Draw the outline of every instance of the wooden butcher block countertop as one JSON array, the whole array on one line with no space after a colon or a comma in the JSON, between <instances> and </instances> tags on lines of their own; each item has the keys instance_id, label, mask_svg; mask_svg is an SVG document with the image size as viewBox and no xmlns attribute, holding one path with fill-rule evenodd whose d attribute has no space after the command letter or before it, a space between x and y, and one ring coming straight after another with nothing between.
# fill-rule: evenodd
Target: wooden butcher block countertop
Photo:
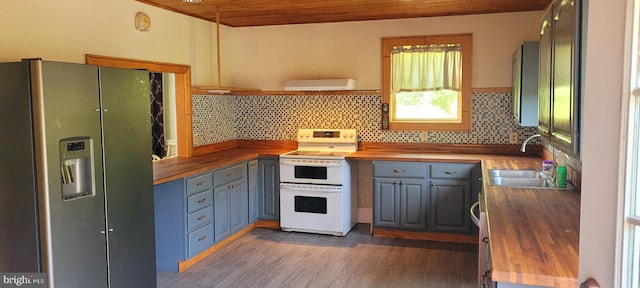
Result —
<instances>
[{"instance_id":1,"label":"wooden butcher block countertop","mask_svg":"<svg viewBox=\"0 0 640 288\"><path fill-rule=\"evenodd\" d=\"M488 185L488 181L484 181L483 193L485 197L491 255L492 272L491 276L493 281L552 287L578 287L578 266L580 207L580 195L576 190L508 188ZM487 169L540 169L540 161L497 160L483 160L483 178L487 180Z\"/></svg>"},{"instance_id":2,"label":"wooden butcher block countertop","mask_svg":"<svg viewBox=\"0 0 640 288\"><path fill-rule=\"evenodd\" d=\"M291 151L291 149L261 149L239 148L234 148L218 152L187 158L175 158L158 161L153 163L153 171L154 185L157 185L187 176L204 172L236 163L253 159L260 157L276 157L284 153Z\"/></svg>"}]
</instances>

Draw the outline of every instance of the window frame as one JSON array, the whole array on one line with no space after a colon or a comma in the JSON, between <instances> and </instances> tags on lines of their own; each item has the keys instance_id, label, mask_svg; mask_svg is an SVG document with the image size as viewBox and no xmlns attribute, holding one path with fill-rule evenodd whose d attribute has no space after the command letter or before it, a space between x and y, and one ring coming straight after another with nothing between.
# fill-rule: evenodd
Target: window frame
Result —
<instances>
[{"instance_id":1,"label":"window frame","mask_svg":"<svg viewBox=\"0 0 640 288\"><path fill-rule=\"evenodd\" d=\"M640 271L640 251L639 247L640 235L638 228L640 228L640 175L637 174L640 169L640 162L638 154L640 150L640 129L638 121L640 116L640 55L638 57L640 36L640 9L635 0L627 0L627 10L625 44L623 74L623 87L627 87L623 93L621 109L621 142L619 164L620 162L620 172L618 198L618 215L616 253L616 262L614 283L616 287L640 287L638 271Z\"/></svg>"},{"instance_id":2,"label":"window frame","mask_svg":"<svg viewBox=\"0 0 640 288\"><path fill-rule=\"evenodd\" d=\"M461 110L461 122L457 123L453 123L449 121L436 122L432 121L427 122L421 121L407 122L409 121L393 121L393 117L389 117L389 130L415 130L438 131L471 131L471 73L472 51L472 33L466 33L464 34L429 35L417 36L387 37L382 37L382 103L389 103L389 116L394 115L395 111L395 107L391 100L391 51L393 47L405 45L422 45L441 44L460 43L462 51L462 84Z\"/></svg>"}]
</instances>

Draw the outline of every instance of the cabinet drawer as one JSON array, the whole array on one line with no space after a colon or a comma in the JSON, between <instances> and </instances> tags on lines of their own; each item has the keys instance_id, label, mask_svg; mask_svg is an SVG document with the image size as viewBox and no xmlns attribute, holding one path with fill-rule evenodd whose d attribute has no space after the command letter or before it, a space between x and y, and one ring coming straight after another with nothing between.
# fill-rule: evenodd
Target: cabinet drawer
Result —
<instances>
[{"instance_id":1,"label":"cabinet drawer","mask_svg":"<svg viewBox=\"0 0 640 288\"><path fill-rule=\"evenodd\" d=\"M427 165L422 163L395 162L373 162L373 177L393 177L395 178L400 177L425 178L427 175Z\"/></svg>"},{"instance_id":2,"label":"cabinet drawer","mask_svg":"<svg viewBox=\"0 0 640 288\"><path fill-rule=\"evenodd\" d=\"M187 196L209 189L211 189L213 185L212 180L211 173L208 173L200 175L191 177L186 179L186 190Z\"/></svg>"},{"instance_id":3,"label":"cabinet drawer","mask_svg":"<svg viewBox=\"0 0 640 288\"><path fill-rule=\"evenodd\" d=\"M213 201L213 191L211 190L207 190L209 191L202 192L198 194L188 197L187 206L188 213L191 213L198 210L210 205L212 205Z\"/></svg>"},{"instance_id":4,"label":"cabinet drawer","mask_svg":"<svg viewBox=\"0 0 640 288\"><path fill-rule=\"evenodd\" d=\"M188 234L188 259L194 256L208 248L214 244L213 225L209 224L195 231Z\"/></svg>"},{"instance_id":5,"label":"cabinet drawer","mask_svg":"<svg viewBox=\"0 0 640 288\"><path fill-rule=\"evenodd\" d=\"M236 165L223 169L214 172L214 182L216 187L242 178L246 175L246 163Z\"/></svg>"},{"instance_id":6,"label":"cabinet drawer","mask_svg":"<svg viewBox=\"0 0 640 288\"><path fill-rule=\"evenodd\" d=\"M471 179L471 174L476 164L432 164L430 168L430 178L453 179L463 179L467 180Z\"/></svg>"},{"instance_id":7,"label":"cabinet drawer","mask_svg":"<svg viewBox=\"0 0 640 288\"><path fill-rule=\"evenodd\" d=\"M187 222L187 230L190 231L196 228L212 222L213 218L213 206L209 206L202 209L192 213L188 215Z\"/></svg>"}]
</instances>

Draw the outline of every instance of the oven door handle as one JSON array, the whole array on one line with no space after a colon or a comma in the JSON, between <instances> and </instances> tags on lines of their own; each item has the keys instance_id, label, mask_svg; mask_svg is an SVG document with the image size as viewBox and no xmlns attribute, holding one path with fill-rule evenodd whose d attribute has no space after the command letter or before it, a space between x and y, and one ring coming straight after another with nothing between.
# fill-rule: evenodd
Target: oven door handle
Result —
<instances>
[{"instance_id":1,"label":"oven door handle","mask_svg":"<svg viewBox=\"0 0 640 288\"><path fill-rule=\"evenodd\" d=\"M342 193L342 186L332 185L320 185L304 184L284 183L280 183L280 187L281 193L283 189L287 190L300 191L310 192L333 193Z\"/></svg>"},{"instance_id":2,"label":"oven door handle","mask_svg":"<svg viewBox=\"0 0 640 288\"><path fill-rule=\"evenodd\" d=\"M284 159L282 158L279 160L280 166L302 166L325 167L340 167L343 165L341 160L320 160L314 161L310 160L290 159Z\"/></svg>"}]
</instances>

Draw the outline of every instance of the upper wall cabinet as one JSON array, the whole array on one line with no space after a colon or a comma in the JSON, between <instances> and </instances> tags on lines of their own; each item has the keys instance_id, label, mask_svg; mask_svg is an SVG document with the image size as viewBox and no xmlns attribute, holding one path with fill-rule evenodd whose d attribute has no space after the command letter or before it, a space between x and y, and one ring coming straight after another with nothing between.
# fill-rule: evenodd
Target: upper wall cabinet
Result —
<instances>
[{"instance_id":1,"label":"upper wall cabinet","mask_svg":"<svg viewBox=\"0 0 640 288\"><path fill-rule=\"evenodd\" d=\"M541 25L540 50L539 99L538 126L539 132L551 141L552 145L566 152L579 155L580 102L581 32L581 9L580 0L555 0L546 13Z\"/></svg>"},{"instance_id":2,"label":"upper wall cabinet","mask_svg":"<svg viewBox=\"0 0 640 288\"><path fill-rule=\"evenodd\" d=\"M539 41L526 41L513 53L513 60L512 64L513 70L513 88L512 95L513 99L512 104L513 117L520 126L538 126L538 103L539 45Z\"/></svg>"}]
</instances>

